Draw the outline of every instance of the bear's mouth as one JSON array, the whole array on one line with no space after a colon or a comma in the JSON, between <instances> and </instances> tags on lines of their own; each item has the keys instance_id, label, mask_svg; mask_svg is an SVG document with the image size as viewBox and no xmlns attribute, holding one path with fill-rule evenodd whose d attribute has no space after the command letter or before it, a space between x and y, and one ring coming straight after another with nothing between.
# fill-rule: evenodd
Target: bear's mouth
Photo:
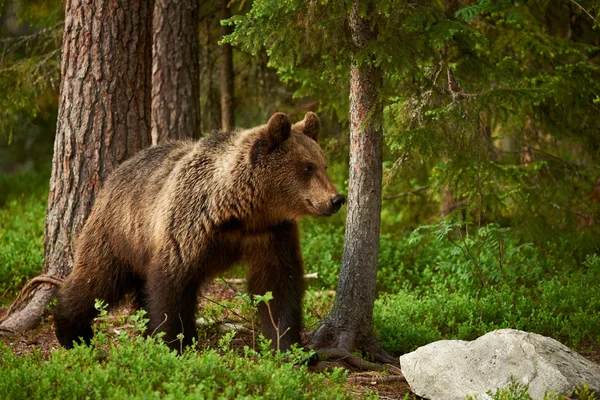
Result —
<instances>
[{"instance_id":1,"label":"bear's mouth","mask_svg":"<svg viewBox=\"0 0 600 400\"><path fill-rule=\"evenodd\" d=\"M330 216L333 214L330 212L325 212L320 209L314 205L311 201L307 199L306 201L309 206L320 215L323 216Z\"/></svg>"}]
</instances>

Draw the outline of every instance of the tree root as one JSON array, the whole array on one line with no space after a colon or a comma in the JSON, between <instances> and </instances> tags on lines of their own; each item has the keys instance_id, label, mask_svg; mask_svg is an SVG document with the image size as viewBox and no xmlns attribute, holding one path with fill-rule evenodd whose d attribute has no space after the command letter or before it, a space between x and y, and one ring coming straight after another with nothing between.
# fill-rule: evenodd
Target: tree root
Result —
<instances>
[{"instance_id":1,"label":"tree root","mask_svg":"<svg viewBox=\"0 0 600 400\"><path fill-rule=\"evenodd\" d=\"M402 374L384 375L357 375L359 374L348 377L348 382L352 384L375 384L379 383L402 382L406 382L406 378Z\"/></svg>"},{"instance_id":2,"label":"tree root","mask_svg":"<svg viewBox=\"0 0 600 400\"><path fill-rule=\"evenodd\" d=\"M336 324L326 319L311 337L311 348L318 351L327 351L333 349L340 349L351 355L351 351L360 350L377 363L399 366L399 359L388 354L377 342L371 329L365 330L349 324L341 323Z\"/></svg>"},{"instance_id":3,"label":"tree root","mask_svg":"<svg viewBox=\"0 0 600 400\"><path fill-rule=\"evenodd\" d=\"M330 368L332 361L339 365L340 362L348 367L362 371L384 371L388 368L384 365L367 361L360 357L354 355L342 348L329 348L317 350L317 354L319 361L315 367L317 370Z\"/></svg>"},{"instance_id":4,"label":"tree root","mask_svg":"<svg viewBox=\"0 0 600 400\"><path fill-rule=\"evenodd\" d=\"M48 304L54 297L56 292L56 288L62 284L63 280L59 278L42 275L29 280L25 285L15 300L0 319L0 336L6 336L22 332L35 326L40 320ZM15 310L20 309L27 299L31 299L24 308L17 312Z\"/></svg>"}]
</instances>

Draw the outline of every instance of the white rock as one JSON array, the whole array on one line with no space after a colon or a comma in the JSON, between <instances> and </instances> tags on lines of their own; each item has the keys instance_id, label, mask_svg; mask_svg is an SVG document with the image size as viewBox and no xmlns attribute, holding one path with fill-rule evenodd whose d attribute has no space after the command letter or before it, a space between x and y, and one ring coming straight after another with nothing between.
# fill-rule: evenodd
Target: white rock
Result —
<instances>
[{"instance_id":1,"label":"white rock","mask_svg":"<svg viewBox=\"0 0 600 400\"><path fill-rule=\"evenodd\" d=\"M543 399L545 392L553 391L558 394L571 395L577 386L586 383L595 391L600 390L600 366L587 360L577 353L555 340L541 335L510 329L504 329L491 332L471 342L454 340L444 340L428 344L400 357L401 369L413 392L422 397L432 400L463 400L468 395L481 399L490 399L486 392L507 386L511 376L518 382L524 385L529 384L529 394L534 399Z\"/></svg>"}]
</instances>

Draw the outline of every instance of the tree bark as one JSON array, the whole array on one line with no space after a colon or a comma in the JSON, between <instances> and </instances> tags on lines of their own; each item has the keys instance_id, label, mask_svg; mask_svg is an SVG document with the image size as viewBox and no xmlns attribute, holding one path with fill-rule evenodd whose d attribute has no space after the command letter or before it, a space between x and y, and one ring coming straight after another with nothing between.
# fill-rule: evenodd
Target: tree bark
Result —
<instances>
[{"instance_id":1,"label":"tree bark","mask_svg":"<svg viewBox=\"0 0 600 400\"><path fill-rule=\"evenodd\" d=\"M234 78L233 63L232 48L230 44L222 44L220 47L220 79L221 101L221 129L224 131L229 131L235 128L234 107ZM228 5L228 0L219 0L220 14L220 19L223 20L231 18L231 11ZM220 25L220 39L232 32L232 27Z\"/></svg>"},{"instance_id":2,"label":"tree bark","mask_svg":"<svg viewBox=\"0 0 600 400\"><path fill-rule=\"evenodd\" d=\"M390 356L380 348L375 339L371 328L374 302L376 293L376 280L379 245L382 180L382 107L378 99L379 90L382 83L382 71L373 64L368 65L354 57L358 51L367 47L378 35L368 17L361 17L359 13L359 0L354 0L349 21L355 52L352 59L350 85L350 171L345 240L341 271L334 305L331 313L313 335L313 348L340 348L351 352L357 349L365 351L378 361L387 362L395 362Z\"/></svg>"},{"instance_id":3,"label":"tree bark","mask_svg":"<svg viewBox=\"0 0 600 400\"><path fill-rule=\"evenodd\" d=\"M215 15L214 10L212 10L202 17L202 23L200 28L203 45L202 46L202 57L201 80L202 84L201 103L201 111L200 132L209 132L219 128L221 123L219 97L219 89L213 85L216 78L214 76L214 65L218 60L218 56L213 54L212 47L216 38L213 35ZM209 2L208 6L213 6Z\"/></svg>"},{"instance_id":4,"label":"tree bark","mask_svg":"<svg viewBox=\"0 0 600 400\"><path fill-rule=\"evenodd\" d=\"M151 126L152 144L155 145L169 139L180 139L188 137L198 137L200 124L200 87L199 52L199 4L197 0L155 0L153 20L152 69L152 119Z\"/></svg>"},{"instance_id":5,"label":"tree bark","mask_svg":"<svg viewBox=\"0 0 600 400\"><path fill-rule=\"evenodd\" d=\"M144 1L106 0L90 2L81 0L67 0L62 56L60 97L44 237L44 274L49 277L63 279L71 272L73 261L72 240L81 229L90 211L97 193L106 176L120 163L150 143L151 28L152 14L152 2ZM26 330L36 325L56 291L55 286L40 280L41 284L30 294L28 303L9 316L0 326L0 331L12 333Z\"/></svg>"}]
</instances>

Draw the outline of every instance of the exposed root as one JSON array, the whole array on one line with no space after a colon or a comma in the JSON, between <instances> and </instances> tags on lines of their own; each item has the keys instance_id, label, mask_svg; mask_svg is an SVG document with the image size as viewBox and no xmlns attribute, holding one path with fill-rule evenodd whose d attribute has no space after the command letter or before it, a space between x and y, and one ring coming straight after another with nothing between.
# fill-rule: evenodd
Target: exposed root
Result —
<instances>
[{"instance_id":1,"label":"exposed root","mask_svg":"<svg viewBox=\"0 0 600 400\"><path fill-rule=\"evenodd\" d=\"M57 287L61 285L63 281L62 279L43 275L34 278L27 282L20 293L15 300L0 319L0 336L7 336L23 332L36 326L40 321L45 311L47 306L55 296ZM27 300L27 305L23 306Z\"/></svg>"},{"instance_id":2,"label":"exposed root","mask_svg":"<svg viewBox=\"0 0 600 400\"><path fill-rule=\"evenodd\" d=\"M59 278L49 276L41 275L31 279L26 283L21 291L15 300L10 306L2 317L0 317L0 323L4 322L14 310L20 308L24 301L31 293L37 286L43 283L47 283L52 284L56 286L60 286L64 280Z\"/></svg>"},{"instance_id":3,"label":"exposed root","mask_svg":"<svg viewBox=\"0 0 600 400\"><path fill-rule=\"evenodd\" d=\"M326 349L321 349L316 351L319 358L320 362L329 362L334 361L343 363L354 369L357 369L363 371L384 371L386 367L380 364L370 362L352 354L346 350L341 348L330 348Z\"/></svg>"},{"instance_id":4,"label":"exposed root","mask_svg":"<svg viewBox=\"0 0 600 400\"><path fill-rule=\"evenodd\" d=\"M351 355L352 351L359 350L378 363L399 366L399 359L388 354L377 342L371 330L364 330L353 329L343 324L344 328L337 328L331 323L329 319L326 319L312 336L311 345L312 349L326 352L332 349L336 350L336 354L340 354L337 350L342 350ZM371 367L370 370L378 370Z\"/></svg>"},{"instance_id":5,"label":"exposed root","mask_svg":"<svg viewBox=\"0 0 600 400\"><path fill-rule=\"evenodd\" d=\"M391 364L389 365L399 366L399 358L390 355L377 344L371 346L367 349L367 353L378 363Z\"/></svg>"}]
</instances>

